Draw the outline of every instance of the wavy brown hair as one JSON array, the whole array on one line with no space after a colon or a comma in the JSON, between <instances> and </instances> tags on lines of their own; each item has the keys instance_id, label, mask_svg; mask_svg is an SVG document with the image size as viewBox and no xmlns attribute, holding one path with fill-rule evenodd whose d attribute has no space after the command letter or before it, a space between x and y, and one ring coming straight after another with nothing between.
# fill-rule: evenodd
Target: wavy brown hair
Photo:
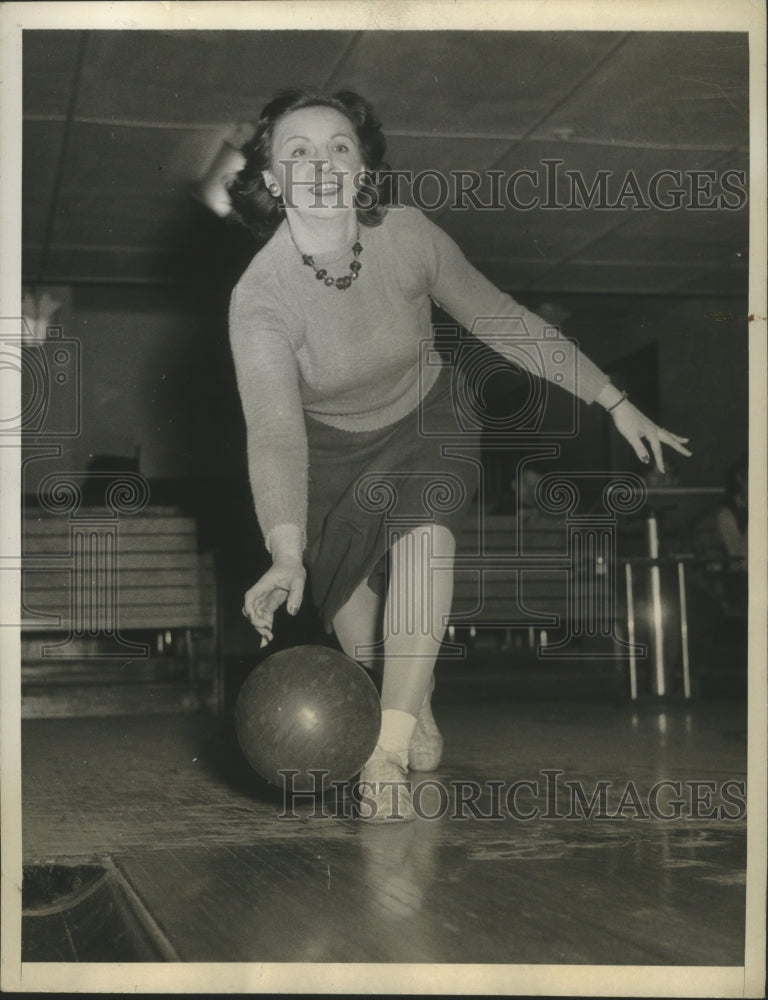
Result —
<instances>
[{"instance_id":1,"label":"wavy brown hair","mask_svg":"<svg viewBox=\"0 0 768 1000\"><path fill-rule=\"evenodd\" d=\"M310 88L302 87L281 92L262 110L252 139L245 144L242 150L247 162L227 187L231 204L236 214L261 242L273 234L285 214L283 205L269 193L261 172L272 167L272 143L275 126L284 115L300 109L312 107L329 107L344 115L353 126L359 145L364 167L356 202L356 211L361 225L375 226L380 224L391 201L390 185L386 176L389 166L384 160L386 141L373 108L364 98L352 91L342 91L329 95Z\"/></svg>"}]
</instances>

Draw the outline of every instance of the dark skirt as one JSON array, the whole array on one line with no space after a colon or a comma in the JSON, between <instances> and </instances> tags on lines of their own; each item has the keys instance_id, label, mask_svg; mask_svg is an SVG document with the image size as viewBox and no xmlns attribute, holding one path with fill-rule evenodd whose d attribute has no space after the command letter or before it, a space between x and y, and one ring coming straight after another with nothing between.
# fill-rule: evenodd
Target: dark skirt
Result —
<instances>
[{"instance_id":1,"label":"dark skirt","mask_svg":"<svg viewBox=\"0 0 768 1000\"><path fill-rule=\"evenodd\" d=\"M456 372L445 367L419 407L395 423L374 431L352 432L337 429L306 416L309 452L309 504L306 554L312 598L329 632L334 618L363 580L376 594L386 593L387 554L393 541L401 534L422 524L440 524L457 534L473 504L480 480L480 453L478 433L462 427L456 412Z\"/></svg>"}]
</instances>

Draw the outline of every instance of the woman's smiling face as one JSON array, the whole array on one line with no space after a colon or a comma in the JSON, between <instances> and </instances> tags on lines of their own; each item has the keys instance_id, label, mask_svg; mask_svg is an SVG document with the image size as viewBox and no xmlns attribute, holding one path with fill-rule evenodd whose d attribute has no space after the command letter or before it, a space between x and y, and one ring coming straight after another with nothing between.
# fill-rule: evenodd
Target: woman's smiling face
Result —
<instances>
[{"instance_id":1,"label":"woman's smiling face","mask_svg":"<svg viewBox=\"0 0 768 1000\"><path fill-rule=\"evenodd\" d=\"M344 115L332 108L321 106L312 106L287 113L275 125L272 140L272 169L263 173L267 185L277 183L286 207L302 211L354 209L354 197L357 189L356 178L364 168L354 126Z\"/></svg>"}]
</instances>

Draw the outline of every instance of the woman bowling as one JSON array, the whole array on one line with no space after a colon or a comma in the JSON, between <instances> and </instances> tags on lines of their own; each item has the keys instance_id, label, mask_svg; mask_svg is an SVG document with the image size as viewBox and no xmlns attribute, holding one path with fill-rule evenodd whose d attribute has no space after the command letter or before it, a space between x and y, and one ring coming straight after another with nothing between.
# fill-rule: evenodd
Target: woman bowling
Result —
<instances>
[{"instance_id":1,"label":"woman bowling","mask_svg":"<svg viewBox=\"0 0 768 1000\"><path fill-rule=\"evenodd\" d=\"M328 96L297 89L280 95L264 108L253 137L243 149L247 162L228 189L233 207L245 223L270 238L245 270L231 298L230 337L247 432L249 471L257 516L273 566L245 593L243 612L267 644L272 639L274 613L283 603L294 616L302 603L308 570L312 601L348 656L370 662L374 649L383 650L382 721L377 748L360 773L367 799L377 804L364 819L381 820L412 817L406 772L437 767L443 742L430 710L433 672L452 602L452 566L457 528L476 491L474 462L443 455L438 437L419 433L420 427L441 427L454 441L459 434L452 401L454 374L445 367L422 365L423 345L431 337L431 299L471 331L478 317L520 323L539 341L546 324L487 281L465 258L452 240L416 208L387 205L379 183L386 143L370 104L350 91ZM660 428L638 411L595 365L564 340L556 380L586 403L602 405L642 461L662 465L661 442L688 456L682 439ZM425 477L449 484L455 500L424 516ZM388 479L398 524L410 526L392 535L385 505L376 502L376 484ZM519 352L491 337L497 353L521 363ZM545 361L544 377L555 382L554 366Z\"/></svg>"}]
</instances>

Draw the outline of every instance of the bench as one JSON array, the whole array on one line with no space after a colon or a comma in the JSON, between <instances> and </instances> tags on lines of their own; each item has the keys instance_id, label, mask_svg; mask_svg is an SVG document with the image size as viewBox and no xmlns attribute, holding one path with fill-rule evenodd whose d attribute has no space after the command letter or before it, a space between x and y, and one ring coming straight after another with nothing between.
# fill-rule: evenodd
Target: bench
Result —
<instances>
[{"instance_id":1,"label":"bench","mask_svg":"<svg viewBox=\"0 0 768 1000\"><path fill-rule=\"evenodd\" d=\"M612 659L617 651L611 638L619 613L616 600L608 600L602 583L613 587L613 597L621 593L622 581L615 578L616 566L603 560L599 547L591 546L587 537L580 551L571 551L572 541L565 518L536 513L520 520L514 516L484 516L481 529L465 529L457 540L456 569L454 580L454 599L448 634L449 643L458 637L474 645L488 645L494 641L502 650L524 644L542 650L562 642L568 637L604 637Z\"/></svg>"},{"instance_id":2,"label":"bench","mask_svg":"<svg viewBox=\"0 0 768 1000\"><path fill-rule=\"evenodd\" d=\"M73 518L26 507L22 526L22 604L21 613L23 714L70 714L77 709L86 715L135 704L138 710L160 711L197 708L216 701L217 581L213 553L198 551L196 522L175 508L147 507L140 512L109 518L101 508L81 507Z\"/></svg>"}]
</instances>

